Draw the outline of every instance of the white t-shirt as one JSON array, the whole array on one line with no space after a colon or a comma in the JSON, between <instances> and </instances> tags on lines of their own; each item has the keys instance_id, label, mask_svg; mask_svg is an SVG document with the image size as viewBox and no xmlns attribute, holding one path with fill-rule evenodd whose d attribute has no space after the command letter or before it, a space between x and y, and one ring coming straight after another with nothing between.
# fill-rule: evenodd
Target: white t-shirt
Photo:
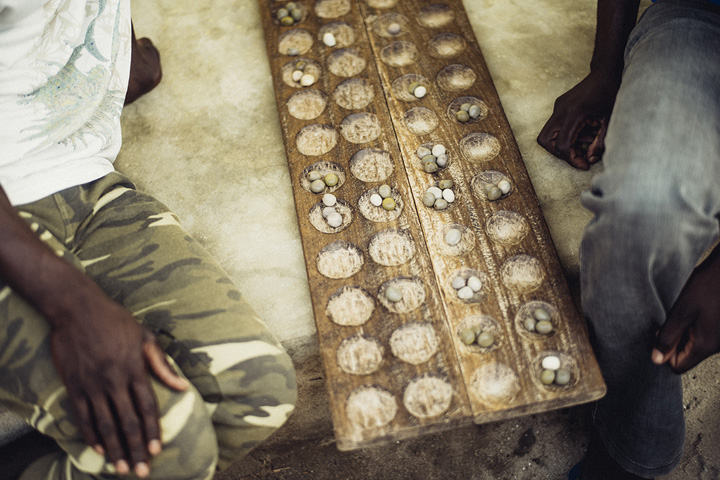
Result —
<instances>
[{"instance_id":1,"label":"white t-shirt","mask_svg":"<svg viewBox=\"0 0 720 480\"><path fill-rule=\"evenodd\" d=\"M111 172L121 144L120 117L128 82L131 52L130 0L0 0L0 183L14 206L28 203L70 187L93 181Z\"/></svg>"}]
</instances>

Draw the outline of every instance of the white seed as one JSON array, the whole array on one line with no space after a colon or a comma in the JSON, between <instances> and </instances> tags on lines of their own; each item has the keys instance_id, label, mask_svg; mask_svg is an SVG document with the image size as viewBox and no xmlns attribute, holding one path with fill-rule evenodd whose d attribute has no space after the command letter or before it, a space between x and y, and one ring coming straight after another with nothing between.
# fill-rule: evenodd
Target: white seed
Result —
<instances>
[{"instance_id":1,"label":"white seed","mask_svg":"<svg viewBox=\"0 0 720 480\"><path fill-rule=\"evenodd\" d=\"M375 193L373 193L370 197L370 203L375 206L381 206L382 204L382 198L379 194Z\"/></svg>"},{"instance_id":2,"label":"white seed","mask_svg":"<svg viewBox=\"0 0 720 480\"><path fill-rule=\"evenodd\" d=\"M316 82L314 81L316 80L314 76L310 74L305 74L301 77L300 82L301 86L309 86Z\"/></svg>"},{"instance_id":3,"label":"white seed","mask_svg":"<svg viewBox=\"0 0 720 480\"><path fill-rule=\"evenodd\" d=\"M424 146L420 146L417 150L416 152L419 158L423 158L426 156L431 154L432 152L430 149Z\"/></svg>"},{"instance_id":4,"label":"white seed","mask_svg":"<svg viewBox=\"0 0 720 480\"><path fill-rule=\"evenodd\" d=\"M446 200L449 203L453 203L455 199L455 195L452 189L444 189L442 192L442 198Z\"/></svg>"},{"instance_id":5,"label":"white seed","mask_svg":"<svg viewBox=\"0 0 720 480\"><path fill-rule=\"evenodd\" d=\"M427 192L431 193L436 197L434 198L438 199L442 198L442 191L440 188L433 186L428 188Z\"/></svg>"},{"instance_id":6,"label":"white seed","mask_svg":"<svg viewBox=\"0 0 720 480\"><path fill-rule=\"evenodd\" d=\"M436 156L437 157L441 155L446 153L446 149L444 145L440 144L437 144L433 146L432 150L432 154Z\"/></svg>"},{"instance_id":7,"label":"white seed","mask_svg":"<svg viewBox=\"0 0 720 480\"><path fill-rule=\"evenodd\" d=\"M328 193L324 195L323 194L322 200L323 204L327 207L331 207L335 205L336 205L337 201L336 197L332 194Z\"/></svg>"},{"instance_id":8,"label":"white seed","mask_svg":"<svg viewBox=\"0 0 720 480\"><path fill-rule=\"evenodd\" d=\"M303 73L301 70L294 70L292 74L292 80L296 82L300 81L304 74Z\"/></svg>"},{"instance_id":9,"label":"white seed","mask_svg":"<svg viewBox=\"0 0 720 480\"><path fill-rule=\"evenodd\" d=\"M469 108L468 112L469 116L474 119L477 118L480 114L480 109L477 105L473 105Z\"/></svg>"},{"instance_id":10,"label":"white seed","mask_svg":"<svg viewBox=\"0 0 720 480\"><path fill-rule=\"evenodd\" d=\"M461 231L452 227L445 235L445 240L447 244L452 246L456 245L460 242L462 235Z\"/></svg>"},{"instance_id":11,"label":"white seed","mask_svg":"<svg viewBox=\"0 0 720 480\"><path fill-rule=\"evenodd\" d=\"M401 30L401 26L397 23L391 23L387 28L387 32L392 35L397 35Z\"/></svg>"},{"instance_id":12,"label":"white seed","mask_svg":"<svg viewBox=\"0 0 720 480\"><path fill-rule=\"evenodd\" d=\"M480 278L476 276L472 276L468 278L467 282L467 286L471 288L474 292L479 292L482 288L482 282Z\"/></svg>"},{"instance_id":13,"label":"white seed","mask_svg":"<svg viewBox=\"0 0 720 480\"><path fill-rule=\"evenodd\" d=\"M505 194L509 193L511 189L511 185L509 181L505 180L501 180L497 185L503 194Z\"/></svg>"},{"instance_id":14,"label":"white seed","mask_svg":"<svg viewBox=\"0 0 720 480\"><path fill-rule=\"evenodd\" d=\"M322 211L322 214L323 218L327 219L330 215L337 212L334 207L324 207Z\"/></svg>"},{"instance_id":15,"label":"white seed","mask_svg":"<svg viewBox=\"0 0 720 480\"><path fill-rule=\"evenodd\" d=\"M385 295L388 300L392 302L397 302L402 300L403 296L402 291L396 287L391 285L387 287L385 291Z\"/></svg>"},{"instance_id":16,"label":"white seed","mask_svg":"<svg viewBox=\"0 0 720 480\"><path fill-rule=\"evenodd\" d=\"M462 277L458 276L452 279L452 287L457 290L458 290L466 286L466 280Z\"/></svg>"},{"instance_id":17,"label":"white seed","mask_svg":"<svg viewBox=\"0 0 720 480\"><path fill-rule=\"evenodd\" d=\"M330 226L335 228L340 226L341 225L343 220L341 215L337 212L333 212L327 217L327 221Z\"/></svg>"},{"instance_id":18,"label":"white seed","mask_svg":"<svg viewBox=\"0 0 720 480\"><path fill-rule=\"evenodd\" d=\"M413 93L416 98L423 98L427 93L427 88L421 85L414 89Z\"/></svg>"},{"instance_id":19,"label":"white seed","mask_svg":"<svg viewBox=\"0 0 720 480\"><path fill-rule=\"evenodd\" d=\"M325 182L321 179L317 179L313 181L312 181L310 186L310 190L314 193L318 193L322 192L325 188L326 187Z\"/></svg>"},{"instance_id":20,"label":"white seed","mask_svg":"<svg viewBox=\"0 0 720 480\"><path fill-rule=\"evenodd\" d=\"M326 32L323 36L323 42L326 46L331 47L335 46L337 42L336 41L335 36L330 32Z\"/></svg>"},{"instance_id":21,"label":"white seed","mask_svg":"<svg viewBox=\"0 0 720 480\"><path fill-rule=\"evenodd\" d=\"M460 288L457 293L459 298L465 300L472 298L474 294L473 290L470 287L466 286L461 288Z\"/></svg>"},{"instance_id":22,"label":"white seed","mask_svg":"<svg viewBox=\"0 0 720 480\"><path fill-rule=\"evenodd\" d=\"M549 356L544 357L541 362L542 368L555 371L559 369L561 365L560 359L556 356L552 355L547 355Z\"/></svg>"},{"instance_id":23,"label":"white seed","mask_svg":"<svg viewBox=\"0 0 720 480\"><path fill-rule=\"evenodd\" d=\"M443 153L436 158L436 162L439 167L445 167L447 164L448 159L447 155Z\"/></svg>"}]
</instances>

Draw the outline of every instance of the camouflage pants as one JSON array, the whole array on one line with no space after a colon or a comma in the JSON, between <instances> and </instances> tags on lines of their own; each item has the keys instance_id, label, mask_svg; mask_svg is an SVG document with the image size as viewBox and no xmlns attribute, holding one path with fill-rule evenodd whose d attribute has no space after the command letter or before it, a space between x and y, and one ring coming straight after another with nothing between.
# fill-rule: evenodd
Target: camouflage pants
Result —
<instances>
[{"instance_id":1,"label":"camouflage pants","mask_svg":"<svg viewBox=\"0 0 720 480\"><path fill-rule=\"evenodd\" d=\"M151 462L151 478L172 480L212 478L217 463L221 468L242 456L282 425L294 407L296 396L294 368L287 354L240 295L225 273L179 225L175 216L156 200L139 192L120 174L112 174L88 185L72 188L19 208L20 214L52 249L92 277L112 299L128 308L136 318L155 333L163 349L193 386L188 392L175 392L152 380L161 413L163 452ZM0 401L41 432L54 438L63 450L35 461L23 475L22 480L115 478L113 467L86 445L73 424L66 392L53 364L50 353L48 324L33 308L0 281Z\"/></svg>"}]
</instances>

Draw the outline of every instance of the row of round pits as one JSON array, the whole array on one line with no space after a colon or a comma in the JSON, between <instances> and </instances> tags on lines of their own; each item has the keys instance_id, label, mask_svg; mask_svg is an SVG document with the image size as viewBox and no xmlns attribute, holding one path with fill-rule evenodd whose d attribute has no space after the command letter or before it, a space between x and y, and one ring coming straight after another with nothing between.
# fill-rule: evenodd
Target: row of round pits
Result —
<instances>
[{"instance_id":1,"label":"row of round pits","mask_svg":"<svg viewBox=\"0 0 720 480\"><path fill-rule=\"evenodd\" d=\"M341 82L336 88L333 94L333 97L336 103L343 108L350 110L355 110L363 108L370 104L374 99L374 89L366 79L353 78Z\"/></svg>"},{"instance_id":2,"label":"row of round pits","mask_svg":"<svg viewBox=\"0 0 720 480\"><path fill-rule=\"evenodd\" d=\"M308 58L299 58L285 64L282 68L281 73L283 82L289 86L295 88L301 88L315 83L320 78L322 71L321 66L316 62ZM308 80L312 77L312 83ZM307 78L303 81L303 77Z\"/></svg>"},{"instance_id":3,"label":"row of round pits","mask_svg":"<svg viewBox=\"0 0 720 480\"><path fill-rule=\"evenodd\" d=\"M547 387L554 388L561 387L565 389L570 388L573 386L577 377L577 368L573 359L569 356L560 352L547 352L541 354L537 366L537 378L540 384Z\"/></svg>"},{"instance_id":4,"label":"row of round pits","mask_svg":"<svg viewBox=\"0 0 720 480\"><path fill-rule=\"evenodd\" d=\"M421 282L417 278L403 277L399 277L388 281L381 285L378 292L378 301L387 309L393 313L407 313L415 310L421 306L425 299L425 290Z\"/></svg>"},{"instance_id":5,"label":"row of round pits","mask_svg":"<svg viewBox=\"0 0 720 480\"><path fill-rule=\"evenodd\" d=\"M457 329L457 334L463 345L475 352L489 352L498 346L500 342L500 330L498 324L492 317L484 315L475 315L465 318L459 325Z\"/></svg>"},{"instance_id":6,"label":"row of round pits","mask_svg":"<svg viewBox=\"0 0 720 480\"><path fill-rule=\"evenodd\" d=\"M355 41L355 34L353 28L345 22L339 21L324 24L319 30L318 36L326 46L331 47L343 48L352 45Z\"/></svg>"},{"instance_id":7,"label":"row of round pits","mask_svg":"<svg viewBox=\"0 0 720 480\"><path fill-rule=\"evenodd\" d=\"M352 210L349 204L341 200L337 200L335 196L331 194L324 194L322 202L313 206L310 211L309 218L312 225L319 231L325 233L336 233L341 231L349 225L352 221Z\"/></svg>"},{"instance_id":8,"label":"row of round pits","mask_svg":"<svg viewBox=\"0 0 720 480\"><path fill-rule=\"evenodd\" d=\"M366 68L367 63L360 50L351 47L336 50L328 56L327 61L328 70L335 75L341 77L352 77L362 72Z\"/></svg>"},{"instance_id":9,"label":"row of round pits","mask_svg":"<svg viewBox=\"0 0 720 480\"><path fill-rule=\"evenodd\" d=\"M452 277L451 285L456 294L458 299L471 303L481 302L484 297L483 287L486 281L486 277L482 272L471 270L463 270Z\"/></svg>"},{"instance_id":10,"label":"row of round pits","mask_svg":"<svg viewBox=\"0 0 720 480\"><path fill-rule=\"evenodd\" d=\"M296 92L290 96L287 102L288 113L295 118L302 120L310 120L316 118L323 113L327 105L327 95L319 90L312 89Z\"/></svg>"},{"instance_id":11,"label":"row of round pits","mask_svg":"<svg viewBox=\"0 0 720 480\"><path fill-rule=\"evenodd\" d=\"M447 112L449 118L461 123L473 123L486 117L488 112L488 107L483 101L475 97L469 96L464 96L454 100L449 104Z\"/></svg>"},{"instance_id":12,"label":"row of round pits","mask_svg":"<svg viewBox=\"0 0 720 480\"><path fill-rule=\"evenodd\" d=\"M358 287L347 286L341 288L330 296L326 309L326 313L332 322L338 325L345 326L357 326L365 324L371 317L374 310L375 303L372 297L369 293Z\"/></svg>"},{"instance_id":13,"label":"row of round pits","mask_svg":"<svg viewBox=\"0 0 720 480\"><path fill-rule=\"evenodd\" d=\"M338 139L338 134L334 127L330 125L318 124L313 124L301 128L296 137L296 147L301 154L309 156L319 156L329 152L337 145Z\"/></svg>"},{"instance_id":14,"label":"row of round pits","mask_svg":"<svg viewBox=\"0 0 720 480\"><path fill-rule=\"evenodd\" d=\"M484 403L488 405L505 405L517 395L521 390L521 388L518 376L512 368L505 364L496 362L492 362L484 365L473 372L470 383L469 393L477 397Z\"/></svg>"},{"instance_id":15,"label":"row of round pits","mask_svg":"<svg viewBox=\"0 0 720 480\"><path fill-rule=\"evenodd\" d=\"M399 217L404 206L404 203L398 191L390 187L389 192L384 187L381 192L379 186L362 194L358 201L358 208L363 216L368 220L379 223L393 221ZM388 194L384 198L383 194Z\"/></svg>"},{"instance_id":16,"label":"row of round pits","mask_svg":"<svg viewBox=\"0 0 720 480\"><path fill-rule=\"evenodd\" d=\"M395 96L400 100L409 102L414 101L425 96L427 92L427 86L430 82L427 78L422 75L416 74L406 74L395 79L392 84L392 89Z\"/></svg>"},{"instance_id":17,"label":"row of round pits","mask_svg":"<svg viewBox=\"0 0 720 480\"><path fill-rule=\"evenodd\" d=\"M431 324L426 322L411 322L400 327L393 332L390 339L390 347L394 356L407 363L414 365L419 365L428 361L437 353L439 345L439 341Z\"/></svg>"},{"instance_id":18,"label":"row of round pits","mask_svg":"<svg viewBox=\"0 0 720 480\"><path fill-rule=\"evenodd\" d=\"M380 136L382 129L379 119L375 114L364 112L347 115L340 123L340 130L344 138L349 142L357 144L367 143L374 140Z\"/></svg>"},{"instance_id":19,"label":"row of round pits","mask_svg":"<svg viewBox=\"0 0 720 480\"><path fill-rule=\"evenodd\" d=\"M445 26L454 20L454 11L444 4L432 4L424 7L418 12L417 21L421 26L429 28L440 28Z\"/></svg>"},{"instance_id":20,"label":"row of round pits","mask_svg":"<svg viewBox=\"0 0 720 480\"><path fill-rule=\"evenodd\" d=\"M493 160L500 152L500 144L496 137L490 134L482 132L472 132L461 139L459 143L461 153L470 163L484 163Z\"/></svg>"},{"instance_id":21,"label":"row of round pits","mask_svg":"<svg viewBox=\"0 0 720 480\"><path fill-rule=\"evenodd\" d=\"M473 69L464 65L458 64L452 64L445 67L438 72L436 79L439 87L446 91L453 92L457 92L465 90L471 87L475 82L477 78L477 75Z\"/></svg>"},{"instance_id":22,"label":"row of round pits","mask_svg":"<svg viewBox=\"0 0 720 480\"><path fill-rule=\"evenodd\" d=\"M408 262L415 255L416 247L410 232L392 229L388 229L380 232L374 235L369 242L368 249L370 257L378 264L389 267L402 265Z\"/></svg>"},{"instance_id":23,"label":"row of round pits","mask_svg":"<svg viewBox=\"0 0 720 480\"><path fill-rule=\"evenodd\" d=\"M316 261L316 265L319 273L328 278L337 279L348 278L357 273L361 270L364 263L364 256L358 247L348 242L340 241L336 241L324 247L318 254Z\"/></svg>"},{"instance_id":24,"label":"row of round pits","mask_svg":"<svg viewBox=\"0 0 720 480\"><path fill-rule=\"evenodd\" d=\"M435 36L428 42L428 51L431 56L437 58L451 58L459 55L466 49L466 41L459 35L452 33L443 33Z\"/></svg>"},{"instance_id":25,"label":"row of round pits","mask_svg":"<svg viewBox=\"0 0 720 480\"><path fill-rule=\"evenodd\" d=\"M414 134L419 136L429 134L438 127L439 120L436 114L431 110L425 107L415 107L406 111L404 115L404 121L408 129Z\"/></svg>"},{"instance_id":26,"label":"row of round pits","mask_svg":"<svg viewBox=\"0 0 720 480\"><path fill-rule=\"evenodd\" d=\"M548 303L540 301L532 301L523 305L518 311L515 318L515 324L517 329L525 336L534 339L546 338L554 333L556 320L559 316L557 309Z\"/></svg>"},{"instance_id":27,"label":"row of round pits","mask_svg":"<svg viewBox=\"0 0 720 480\"><path fill-rule=\"evenodd\" d=\"M448 256L456 257L464 255L472 250L475 244L475 236L472 230L461 224L454 223L444 225L440 231L438 244L442 253Z\"/></svg>"},{"instance_id":28,"label":"row of round pits","mask_svg":"<svg viewBox=\"0 0 720 480\"><path fill-rule=\"evenodd\" d=\"M383 359L384 349L377 339L364 335L354 335L343 340L337 349L336 356L339 367L346 373L357 375L367 375L373 373L379 369Z\"/></svg>"},{"instance_id":29,"label":"row of round pits","mask_svg":"<svg viewBox=\"0 0 720 480\"><path fill-rule=\"evenodd\" d=\"M391 175L394 169L394 164L390 155L387 151L376 149L364 149L354 153L349 162L349 167L351 172L358 180L369 183L385 181Z\"/></svg>"},{"instance_id":30,"label":"row of round pits","mask_svg":"<svg viewBox=\"0 0 720 480\"><path fill-rule=\"evenodd\" d=\"M509 258L504 261L500 269L501 279L505 286L517 292L529 292L538 288L543 282L545 275L542 265L538 259L526 254L521 254Z\"/></svg>"},{"instance_id":31,"label":"row of round pits","mask_svg":"<svg viewBox=\"0 0 720 480\"><path fill-rule=\"evenodd\" d=\"M311 48L313 44L313 36L307 29L293 29L280 34L278 42L278 50L281 55L295 56L302 55L308 52Z\"/></svg>"},{"instance_id":32,"label":"row of round pits","mask_svg":"<svg viewBox=\"0 0 720 480\"><path fill-rule=\"evenodd\" d=\"M418 57L418 52L417 48L413 43L404 41L395 41L381 50L380 55L380 59L389 66L394 67L403 67L411 65L415 63Z\"/></svg>"},{"instance_id":33,"label":"row of round pits","mask_svg":"<svg viewBox=\"0 0 720 480\"><path fill-rule=\"evenodd\" d=\"M294 2L290 2L275 11L275 21L284 26L291 26L296 24L305 19L306 15L305 9L303 5Z\"/></svg>"},{"instance_id":34,"label":"row of round pits","mask_svg":"<svg viewBox=\"0 0 720 480\"><path fill-rule=\"evenodd\" d=\"M407 31L409 22L406 16L396 13L386 13L376 18L373 24L373 28L376 34L385 38L394 38L403 35L405 31Z\"/></svg>"},{"instance_id":35,"label":"row of round pits","mask_svg":"<svg viewBox=\"0 0 720 480\"><path fill-rule=\"evenodd\" d=\"M489 237L494 241L500 244L507 245L514 245L520 243L530 231L530 227L526 218L522 215L516 212L505 210L501 210L492 215L486 222L486 231Z\"/></svg>"},{"instance_id":36,"label":"row of round pits","mask_svg":"<svg viewBox=\"0 0 720 480\"><path fill-rule=\"evenodd\" d=\"M450 205L454 203L456 196L454 190L454 182L448 178L434 183L423 193L422 201L424 205L435 210L444 210L448 209Z\"/></svg>"},{"instance_id":37,"label":"row of round pits","mask_svg":"<svg viewBox=\"0 0 720 480\"><path fill-rule=\"evenodd\" d=\"M351 0L317 0L315 3L314 10L318 17L325 19L330 19L340 17L350 12L351 8Z\"/></svg>"}]
</instances>

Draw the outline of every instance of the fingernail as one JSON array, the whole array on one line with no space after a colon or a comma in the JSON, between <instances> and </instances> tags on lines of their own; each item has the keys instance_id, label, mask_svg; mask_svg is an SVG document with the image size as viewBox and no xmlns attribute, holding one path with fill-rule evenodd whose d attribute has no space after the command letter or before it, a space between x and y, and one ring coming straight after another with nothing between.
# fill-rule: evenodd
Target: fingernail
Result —
<instances>
[{"instance_id":1,"label":"fingernail","mask_svg":"<svg viewBox=\"0 0 720 480\"><path fill-rule=\"evenodd\" d=\"M151 455L155 456L161 453L162 449L162 445L160 441L156 439L154 439L149 442L148 446L148 450Z\"/></svg>"},{"instance_id":2,"label":"fingernail","mask_svg":"<svg viewBox=\"0 0 720 480\"><path fill-rule=\"evenodd\" d=\"M148 464L144 463L145 462L141 462L135 465L135 473L138 477L142 478L146 478L149 474L150 470Z\"/></svg>"},{"instance_id":3,"label":"fingernail","mask_svg":"<svg viewBox=\"0 0 720 480\"><path fill-rule=\"evenodd\" d=\"M128 463L124 460L120 460L115 463L115 467L118 473L119 474L123 475L128 474L130 470L129 467Z\"/></svg>"},{"instance_id":4,"label":"fingernail","mask_svg":"<svg viewBox=\"0 0 720 480\"><path fill-rule=\"evenodd\" d=\"M663 355L659 350L655 349L653 349L651 356L653 363L657 364L659 365L663 363Z\"/></svg>"},{"instance_id":5,"label":"fingernail","mask_svg":"<svg viewBox=\"0 0 720 480\"><path fill-rule=\"evenodd\" d=\"M104 448L99 444L97 444L93 446L93 450L100 455L104 456L105 454Z\"/></svg>"}]
</instances>

